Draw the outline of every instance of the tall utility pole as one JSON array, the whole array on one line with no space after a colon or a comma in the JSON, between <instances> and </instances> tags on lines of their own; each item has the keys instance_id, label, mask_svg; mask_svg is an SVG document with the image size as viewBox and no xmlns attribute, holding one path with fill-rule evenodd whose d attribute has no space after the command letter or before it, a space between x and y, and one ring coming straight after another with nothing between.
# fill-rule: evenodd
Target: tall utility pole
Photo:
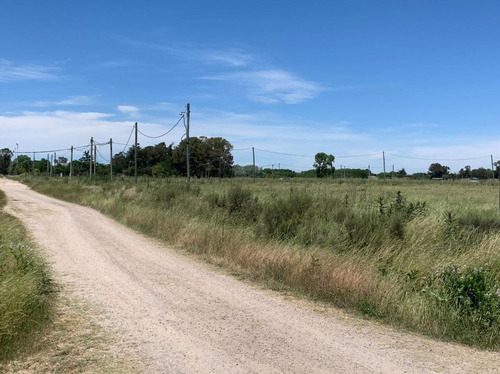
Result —
<instances>
[{"instance_id":1,"label":"tall utility pole","mask_svg":"<svg viewBox=\"0 0 500 374\"><path fill-rule=\"evenodd\" d=\"M494 182L495 177L494 179L495 170L494 172L494 166L493 157L494 156L490 155L491 159L491 163L492 175L492 179Z\"/></svg>"},{"instance_id":2,"label":"tall utility pole","mask_svg":"<svg viewBox=\"0 0 500 374\"><path fill-rule=\"evenodd\" d=\"M190 147L189 149L190 141L189 135L190 121L190 105L191 104L187 103L186 108L186 115L187 119L186 128L186 157L187 177L187 189L191 188L190 187Z\"/></svg>"},{"instance_id":3,"label":"tall utility pole","mask_svg":"<svg viewBox=\"0 0 500 374\"><path fill-rule=\"evenodd\" d=\"M254 147L252 147L253 159L253 179L255 183L256 180L256 173L255 156L255 151Z\"/></svg>"},{"instance_id":4,"label":"tall utility pole","mask_svg":"<svg viewBox=\"0 0 500 374\"><path fill-rule=\"evenodd\" d=\"M90 152L89 169L89 176L92 177L92 172L93 154L93 137L91 137L90 144Z\"/></svg>"},{"instance_id":5,"label":"tall utility pole","mask_svg":"<svg viewBox=\"0 0 500 374\"><path fill-rule=\"evenodd\" d=\"M138 182L137 169L137 155L138 137L138 124L139 123L135 122L135 138L134 157L134 168L135 184L136 186Z\"/></svg>"},{"instance_id":6,"label":"tall utility pole","mask_svg":"<svg viewBox=\"0 0 500 374\"><path fill-rule=\"evenodd\" d=\"M109 141L110 147L110 180L112 180L113 174L112 157L113 157L112 142L112 138L110 138L110 143Z\"/></svg>"},{"instance_id":7,"label":"tall utility pole","mask_svg":"<svg viewBox=\"0 0 500 374\"><path fill-rule=\"evenodd\" d=\"M96 176L96 172L97 158L97 145L98 144L94 143L94 166L93 164L94 169L93 173L94 177Z\"/></svg>"},{"instance_id":8,"label":"tall utility pole","mask_svg":"<svg viewBox=\"0 0 500 374\"><path fill-rule=\"evenodd\" d=\"M50 176L50 157L48 152L47 157L47 176Z\"/></svg>"},{"instance_id":9,"label":"tall utility pole","mask_svg":"<svg viewBox=\"0 0 500 374\"><path fill-rule=\"evenodd\" d=\"M73 150L74 152L73 146L71 146L71 150L70 163L70 168L69 177L71 180L73 173Z\"/></svg>"},{"instance_id":10,"label":"tall utility pole","mask_svg":"<svg viewBox=\"0 0 500 374\"><path fill-rule=\"evenodd\" d=\"M385 151L383 151L383 174L384 172L383 178L385 182L386 176L386 171L385 156Z\"/></svg>"}]
</instances>

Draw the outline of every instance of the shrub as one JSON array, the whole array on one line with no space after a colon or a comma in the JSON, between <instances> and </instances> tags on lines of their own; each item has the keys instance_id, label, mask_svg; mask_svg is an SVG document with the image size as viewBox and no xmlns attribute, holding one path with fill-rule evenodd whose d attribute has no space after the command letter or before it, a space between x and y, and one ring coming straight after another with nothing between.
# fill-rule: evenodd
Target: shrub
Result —
<instances>
[{"instance_id":1,"label":"shrub","mask_svg":"<svg viewBox=\"0 0 500 374\"><path fill-rule=\"evenodd\" d=\"M455 310L463 320L468 322L481 329L488 328L500 322L500 286L498 281L491 271L482 267L476 268L472 268L465 266L452 265L437 270L433 275L423 278L424 284L423 292L436 302L444 305Z\"/></svg>"},{"instance_id":2,"label":"shrub","mask_svg":"<svg viewBox=\"0 0 500 374\"><path fill-rule=\"evenodd\" d=\"M230 213L241 212L243 208L247 206L253 202L252 193L250 190L243 188L239 185L235 185L237 186L232 186L228 192L227 197L227 208Z\"/></svg>"},{"instance_id":3,"label":"shrub","mask_svg":"<svg viewBox=\"0 0 500 374\"><path fill-rule=\"evenodd\" d=\"M282 239L293 239L297 234L298 228L304 218L305 213L312 206L312 200L310 196L303 193L296 192L292 190L287 198L277 198L264 206L262 219L264 232L267 236Z\"/></svg>"}]
</instances>

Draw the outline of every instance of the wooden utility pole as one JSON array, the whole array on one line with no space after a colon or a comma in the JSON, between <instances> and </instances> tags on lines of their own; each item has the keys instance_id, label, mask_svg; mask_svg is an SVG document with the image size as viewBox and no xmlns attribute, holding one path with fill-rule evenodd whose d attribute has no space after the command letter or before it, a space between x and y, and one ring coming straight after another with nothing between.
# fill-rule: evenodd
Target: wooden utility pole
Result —
<instances>
[{"instance_id":1,"label":"wooden utility pole","mask_svg":"<svg viewBox=\"0 0 500 374\"><path fill-rule=\"evenodd\" d=\"M386 178L386 171L385 156L385 151L383 151L383 174L384 172L383 176L384 182Z\"/></svg>"},{"instance_id":2,"label":"wooden utility pole","mask_svg":"<svg viewBox=\"0 0 500 374\"><path fill-rule=\"evenodd\" d=\"M47 170L47 176L50 176L50 157L48 153L47 155L47 164L46 162Z\"/></svg>"},{"instance_id":3,"label":"wooden utility pole","mask_svg":"<svg viewBox=\"0 0 500 374\"><path fill-rule=\"evenodd\" d=\"M94 166L93 164L94 169L93 173L94 177L96 176L96 172L97 158L97 145L98 144L94 143Z\"/></svg>"},{"instance_id":4,"label":"wooden utility pole","mask_svg":"<svg viewBox=\"0 0 500 374\"><path fill-rule=\"evenodd\" d=\"M490 155L491 159L491 163L492 177L493 182L495 178L494 177L495 172L494 170L494 166L493 157L494 156Z\"/></svg>"},{"instance_id":5,"label":"wooden utility pole","mask_svg":"<svg viewBox=\"0 0 500 374\"><path fill-rule=\"evenodd\" d=\"M255 156L255 151L254 147L252 147L253 159L253 179L255 183L256 180L256 173Z\"/></svg>"},{"instance_id":6,"label":"wooden utility pole","mask_svg":"<svg viewBox=\"0 0 500 374\"><path fill-rule=\"evenodd\" d=\"M139 123L135 122L135 138L134 157L134 170L135 184L136 186L138 182L137 167L137 160L138 154L137 156L138 137L138 124Z\"/></svg>"},{"instance_id":7,"label":"wooden utility pole","mask_svg":"<svg viewBox=\"0 0 500 374\"><path fill-rule=\"evenodd\" d=\"M191 104L187 103L186 108L186 157L187 177L187 189L191 188L190 187L190 147L189 149L190 143L190 137L189 133L190 127L190 105Z\"/></svg>"},{"instance_id":8,"label":"wooden utility pole","mask_svg":"<svg viewBox=\"0 0 500 374\"><path fill-rule=\"evenodd\" d=\"M69 177L71 180L73 173L73 146L71 146L71 150L70 163L70 168Z\"/></svg>"},{"instance_id":9,"label":"wooden utility pole","mask_svg":"<svg viewBox=\"0 0 500 374\"><path fill-rule=\"evenodd\" d=\"M93 137L91 137L90 144L90 151L89 168L89 176L92 177L92 173L93 155Z\"/></svg>"},{"instance_id":10,"label":"wooden utility pole","mask_svg":"<svg viewBox=\"0 0 500 374\"><path fill-rule=\"evenodd\" d=\"M112 144L112 138L110 138L110 143L109 141L110 147L110 180L112 180L113 176L113 170L112 159L113 155Z\"/></svg>"}]
</instances>

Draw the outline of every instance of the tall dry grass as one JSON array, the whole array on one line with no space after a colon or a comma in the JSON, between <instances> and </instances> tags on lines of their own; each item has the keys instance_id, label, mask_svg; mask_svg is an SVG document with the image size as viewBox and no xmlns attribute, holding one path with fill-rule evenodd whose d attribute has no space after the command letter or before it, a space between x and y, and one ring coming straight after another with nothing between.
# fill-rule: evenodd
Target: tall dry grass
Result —
<instances>
[{"instance_id":1,"label":"tall dry grass","mask_svg":"<svg viewBox=\"0 0 500 374\"><path fill-rule=\"evenodd\" d=\"M256 183L246 180L194 180L188 192L180 179L141 179L137 187L125 178L110 183L104 180L24 178L24 182L40 192L96 208L131 227L202 256L209 261L228 267L239 274L266 283L273 288L293 290L391 323L441 338L489 348L498 348L500 344L500 311L496 307L500 297L496 281L500 277L499 234L500 221L497 211L498 186L490 184L470 184L461 182L369 181L260 180ZM452 264L471 270L450 274L445 270Z\"/></svg>"}]
</instances>

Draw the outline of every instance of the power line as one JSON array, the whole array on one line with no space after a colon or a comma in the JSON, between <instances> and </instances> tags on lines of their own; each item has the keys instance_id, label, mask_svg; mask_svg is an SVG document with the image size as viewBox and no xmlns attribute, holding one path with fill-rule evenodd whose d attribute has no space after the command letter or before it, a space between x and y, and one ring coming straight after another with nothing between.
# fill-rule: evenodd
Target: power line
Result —
<instances>
[{"instance_id":1,"label":"power line","mask_svg":"<svg viewBox=\"0 0 500 374\"><path fill-rule=\"evenodd\" d=\"M175 129L175 128L180 122L183 119L184 115L181 115L181 116L179 119L172 128L171 128L166 132L158 136L152 136L145 134L138 129L138 132L142 135L148 138L150 138L154 139L162 137L168 134Z\"/></svg>"},{"instance_id":2,"label":"power line","mask_svg":"<svg viewBox=\"0 0 500 374\"><path fill-rule=\"evenodd\" d=\"M49 153L58 152L69 151L72 149L70 148L66 148L64 149L45 150L35 151L24 151L14 152L17 153L21 154L38 153ZM74 149L85 148L89 147L89 145L86 145L82 146L74 147Z\"/></svg>"},{"instance_id":3,"label":"power line","mask_svg":"<svg viewBox=\"0 0 500 374\"><path fill-rule=\"evenodd\" d=\"M271 153L276 154L291 156L300 157L313 158L316 156L309 155L295 154L272 151L261 149L259 149L255 148L255 150L263 152ZM375 153L365 154L351 155L347 155L335 156L335 159L347 158L366 157L378 155L379 155L383 152L377 152Z\"/></svg>"},{"instance_id":4,"label":"power line","mask_svg":"<svg viewBox=\"0 0 500 374\"><path fill-rule=\"evenodd\" d=\"M429 161L437 161L435 160L444 161L463 161L481 159L490 157L490 155L484 156L475 157L467 158L459 158L455 159L437 158L439 157L431 158L424 158L409 156L399 155L386 153L386 155L390 155L390 156L402 158L413 159Z\"/></svg>"},{"instance_id":5,"label":"power line","mask_svg":"<svg viewBox=\"0 0 500 374\"><path fill-rule=\"evenodd\" d=\"M105 142L101 142L101 143L94 140L94 144L99 146L108 145L110 142L109 141Z\"/></svg>"},{"instance_id":6,"label":"power line","mask_svg":"<svg viewBox=\"0 0 500 374\"><path fill-rule=\"evenodd\" d=\"M109 162L109 159L105 158L100 152L97 146L96 149L98 153L104 161ZM109 145L109 142L108 143Z\"/></svg>"},{"instance_id":7,"label":"power line","mask_svg":"<svg viewBox=\"0 0 500 374\"><path fill-rule=\"evenodd\" d=\"M135 128L135 123L132 127L131 131L126 144L125 145L122 151L120 152L123 153L127 147L129 143L133 132Z\"/></svg>"},{"instance_id":8,"label":"power line","mask_svg":"<svg viewBox=\"0 0 500 374\"><path fill-rule=\"evenodd\" d=\"M269 153L284 155L291 156L299 157L303 157L310 158L315 156L305 155L296 154L284 153L275 151L271 151L262 149L255 148L256 151L259 151Z\"/></svg>"}]
</instances>

